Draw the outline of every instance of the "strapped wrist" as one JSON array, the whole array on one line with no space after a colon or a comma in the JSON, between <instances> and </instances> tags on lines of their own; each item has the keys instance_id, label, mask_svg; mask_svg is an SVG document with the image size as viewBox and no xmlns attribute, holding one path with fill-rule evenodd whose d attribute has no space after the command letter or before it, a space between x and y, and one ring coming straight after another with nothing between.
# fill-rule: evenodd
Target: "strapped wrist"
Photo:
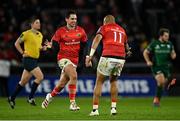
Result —
<instances>
[{"instance_id":1,"label":"strapped wrist","mask_svg":"<svg viewBox=\"0 0 180 121\"><path fill-rule=\"evenodd\" d=\"M93 57L92 56L94 55L95 51L95 49L93 48L91 48L89 56Z\"/></svg>"}]
</instances>

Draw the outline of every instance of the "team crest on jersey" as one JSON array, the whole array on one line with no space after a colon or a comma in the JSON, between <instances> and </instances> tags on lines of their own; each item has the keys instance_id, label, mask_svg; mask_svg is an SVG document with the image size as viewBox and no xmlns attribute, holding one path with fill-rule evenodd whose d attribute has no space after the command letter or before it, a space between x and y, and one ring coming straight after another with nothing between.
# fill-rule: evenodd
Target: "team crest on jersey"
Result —
<instances>
[{"instance_id":1,"label":"team crest on jersey","mask_svg":"<svg viewBox=\"0 0 180 121\"><path fill-rule=\"evenodd\" d=\"M79 33L77 34L75 35L79 37L82 35Z\"/></svg>"}]
</instances>

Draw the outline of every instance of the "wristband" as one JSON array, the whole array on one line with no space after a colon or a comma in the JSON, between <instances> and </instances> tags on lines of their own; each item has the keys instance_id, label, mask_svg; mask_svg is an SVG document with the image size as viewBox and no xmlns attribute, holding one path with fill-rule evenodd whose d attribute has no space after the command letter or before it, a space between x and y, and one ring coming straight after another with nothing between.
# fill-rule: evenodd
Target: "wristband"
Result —
<instances>
[{"instance_id":1,"label":"wristband","mask_svg":"<svg viewBox=\"0 0 180 121\"><path fill-rule=\"evenodd\" d=\"M93 48L91 48L90 53L89 57L90 55L92 57L94 55L95 51L95 49Z\"/></svg>"}]
</instances>

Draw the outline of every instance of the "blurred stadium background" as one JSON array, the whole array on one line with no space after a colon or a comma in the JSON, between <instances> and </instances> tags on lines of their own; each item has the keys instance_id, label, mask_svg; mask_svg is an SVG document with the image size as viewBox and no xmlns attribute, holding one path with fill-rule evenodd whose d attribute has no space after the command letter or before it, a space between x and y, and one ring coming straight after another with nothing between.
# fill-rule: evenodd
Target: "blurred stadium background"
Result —
<instances>
[{"instance_id":1,"label":"blurred stadium background","mask_svg":"<svg viewBox=\"0 0 180 121\"><path fill-rule=\"evenodd\" d=\"M23 70L21 62L21 55L14 49L14 43L20 33L28 28L27 20L33 15L37 15L40 17L42 25L42 31L44 38L50 40L56 29L60 26L65 24L64 19L64 12L68 9L73 9L78 11L78 24L84 27L88 35L88 44L90 47L93 38L97 30L102 23L103 17L108 14L114 15L118 24L122 26L126 29L128 36L130 45L133 53L132 57L128 58L122 73L122 77L119 78L119 91L121 96L153 96L155 89L155 81L150 70L146 65L142 55L142 52L147 45L152 39L157 37L157 34L160 27L166 27L170 29L171 35L170 39L174 45L177 53L177 58L173 61L174 67L174 77L176 77L178 82L180 79L180 65L177 63L180 62L180 21L180 0L43 0L26 0L26 3L22 0L1 0L0 3L0 60L7 60L10 65L10 74L8 84L9 94L14 89L20 78L22 70ZM37 96L45 96L46 93L51 91L59 77L58 75L60 72L56 64L56 57L53 53L43 52L39 60L41 68L45 75L45 78L37 92ZM78 69L79 76L78 91L78 96L92 96L95 78L96 67L101 51L101 46L99 46L94 61L94 68L86 68L82 66L84 62L80 62L80 65ZM173 89L166 93L166 95L180 95L180 87L174 87ZM103 89L103 95L109 95L109 84L107 81ZM19 95L24 96L28 94L30 89L30 84L25 87L25 90ZM5 83L1 83L1 96L6 96L7 92L3 89ZM66 88L62 95L66 95L67 91ZM1 71L4 64L0 64Z\"/></svg>"}]
</instances>

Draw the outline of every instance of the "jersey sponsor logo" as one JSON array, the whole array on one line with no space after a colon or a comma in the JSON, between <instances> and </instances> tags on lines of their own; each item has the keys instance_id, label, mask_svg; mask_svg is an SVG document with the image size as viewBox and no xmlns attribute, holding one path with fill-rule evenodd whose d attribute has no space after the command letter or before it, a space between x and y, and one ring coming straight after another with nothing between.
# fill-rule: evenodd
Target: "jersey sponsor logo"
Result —
<instances>
[{"instance_id":1,"label":"jersey sponsor logo","mask_svg":"<svg viewBox=\"0 0 180 121\"><path fill-rule=\"evenodd\" d=\"M71 45L80 44L80 41L76 41L78 42L65 42L65 45Z\"/></svg>"},{"instance_id":2,"label":"jersey sponsor logo","mask_svg":"<svg viewBox=\"0 0 180 121\"><path fill-rule=\"evenodd\" d=\"M170 53L170 50L155 50L156 53L166 53L164 54Z\"/></svg>"}]
</instances>

